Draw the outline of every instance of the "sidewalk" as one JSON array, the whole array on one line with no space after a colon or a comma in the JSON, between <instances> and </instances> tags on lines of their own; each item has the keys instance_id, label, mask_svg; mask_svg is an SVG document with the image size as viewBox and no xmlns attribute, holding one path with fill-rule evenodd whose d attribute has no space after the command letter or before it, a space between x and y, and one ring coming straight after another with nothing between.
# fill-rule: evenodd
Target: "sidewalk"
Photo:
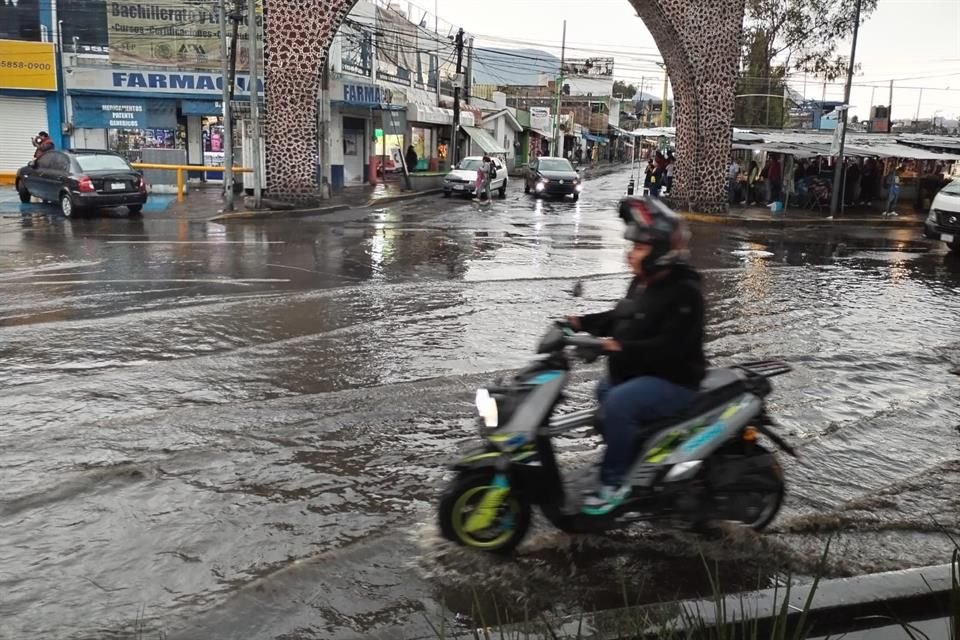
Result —
<instances>
[{"instance_id":1,"label":"sidewalk","mask_svg":"<svg viewBox=\"0 0 960 640\"><path fill-rule=\"evenodd\" d=\"M190 189L182 202L173 202L167 209L168 215L196 219L204 219L215 221L238 219L256 219L276 217L292 217L318 215L352 208L373 207L404 200L440 193L441 190L406 191L397 183L369 185L348 188L316 206L272 210L267 208L257 210L247 209L246 205L252 198L243 194L236 194L234 202L235 212L224 212L220 190L215 186Z\"/></svg>"},{"instance_id":2,"label":"sidewalk","mask_svg":"<svg viewBox=\"0 0 960 640\"><path fill-rule=\"evenodd\" d=\"M705 223L750 226L855 226L922 227L927 214L911 211L901 211L897 217L883 217L880 211L864 207L851 208L829 219L829 212L820 212L803 209L793 209L782 212L774 213L765 207L750 207L735 205L725 214L706 214L683 211L682 215L689 221Z\"/></svg>"}]
</instances>

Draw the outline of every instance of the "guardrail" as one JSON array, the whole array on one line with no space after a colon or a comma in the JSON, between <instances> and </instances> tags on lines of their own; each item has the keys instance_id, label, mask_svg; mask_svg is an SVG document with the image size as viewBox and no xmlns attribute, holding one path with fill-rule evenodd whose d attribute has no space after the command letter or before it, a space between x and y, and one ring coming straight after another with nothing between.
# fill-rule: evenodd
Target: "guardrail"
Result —
<instances>
[{"instance_id":1,"label":"guardrail","mask_svg":"<svg viewBox=\"0 0 960 640\"><path fill-rule=\"evenodd\" d=\"M177 177L177 201L182 202L185 195L185 187L184 172L224 172L224 166L186 165L173 165L153 163L131 163L134 168L141 169L176 171ZM242 167L233 167L233 173L251 173L254 169Z\"/></svg>"}]
</instances>

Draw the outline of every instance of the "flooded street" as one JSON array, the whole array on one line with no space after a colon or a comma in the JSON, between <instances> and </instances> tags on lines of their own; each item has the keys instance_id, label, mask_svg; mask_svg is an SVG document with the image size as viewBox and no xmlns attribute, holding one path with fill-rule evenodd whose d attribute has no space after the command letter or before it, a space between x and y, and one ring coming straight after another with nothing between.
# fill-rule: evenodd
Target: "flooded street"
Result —
<instances>
[{"instance_id":1,"label":"flooded street","mask_svg":"<svg viewBox=\"0 0 960 640\"><path fill-rule=\"evenodd\" d=\"M430 197L371 210L227 226L147 214L143 219L0 216L0 537L0 638L369 638L430 637L429 621L471 611L477 590L492 591L515 610L577 611L618 605L690 594L703 587L701 552L719 564L724 585L746 588L775 579L778 572L810 573L832 535L831 576L947 562L952 544L941 529L960 534L960 258L920 239L920 229L741 229L718 225L694 225L693 263L704 271L709 310L707 354L715 364L783 357L796 371L776 380L770 407L803 461L784 460L790 490L785 509L765 536L722 542L641 527L604 537L572 538L540 525L514 562L497 561L459 550L438 539L434 509L447 462L476 439L473 416L474 388L526 362L550 319L609 306L627 287L622 226L614 207L628 180L627 172L589 181L580 203L533 200L514 181L507 198L489 205ZM562 440L565 461L584 462L597 454L595 438ZM580 369L572 394L586 405L600 366ZM577 278L584 279L585 298L569 294Z\"/></svg>"}]
</instances>

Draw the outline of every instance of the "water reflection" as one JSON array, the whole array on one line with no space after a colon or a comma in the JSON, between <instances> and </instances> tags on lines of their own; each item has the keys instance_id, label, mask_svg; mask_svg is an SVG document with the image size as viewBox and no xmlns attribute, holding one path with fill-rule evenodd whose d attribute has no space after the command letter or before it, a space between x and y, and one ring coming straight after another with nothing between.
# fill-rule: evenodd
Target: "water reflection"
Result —
<instances>
[{"instance_id":1,"label":"water reflection","mask_svg":"<svg viewBox=\"0 0 960 640\"><path fill-rule=\"evenodd\" d=\"M714 544L648 529L582 540L539 530L517 563L480 563L424 534L414 521L429 522L445 463L474 438L470 390L525 362L549 318L606 307L627 285L622 224L612 212L618 192L606 194L593 191L579 202L494 203L489 213L411 208L360 217L232 226L173 221L90 220L65 225L43 220L0 237L0 345L0 467L13 469L4 497L18 505L0 561L17 580L4 591L17 606L8 623L14 634L40 621L44 637L95 635L91 628L132 626L131 598L148 599L152 616L187 629L195 612L237 598L224 620L253 620L269 629L278 612L247 594L283 593L285 604L311 602L288 618L326 638L358 636L408 614L435 590L462 598L476 584L520 601L526 583L537 587L532 604L570 608L616 604L609 576L625 573L630 595L645 598L674 589L697 592L701 549L739 587L780 561L795 571L812 570L827 534L842 531L845 547L829 565L832 575L934 560L943 548L921 528L931 512L955 514L960 468L955 465L958 379L946 373L960 358L960 258L918 252L923 243L907 235L693 228L693 260L703 270L709 305L708 351L717 364L765 356L786 357L797 367L794 374L777 379L770 406L810 466L786 462L791 498L774 531L764 538ZM563 453L584 464L597 455L595 439L564 442ZM578 369L570 397L587 399L600 369ZM90 285L41 286L51 273L90 280ZM570 300L570 282L588 278L588 299ZM742 261L733 251L772 252ZM13 277L29 284L4 286Z\"/></svg>"}]
</instances>

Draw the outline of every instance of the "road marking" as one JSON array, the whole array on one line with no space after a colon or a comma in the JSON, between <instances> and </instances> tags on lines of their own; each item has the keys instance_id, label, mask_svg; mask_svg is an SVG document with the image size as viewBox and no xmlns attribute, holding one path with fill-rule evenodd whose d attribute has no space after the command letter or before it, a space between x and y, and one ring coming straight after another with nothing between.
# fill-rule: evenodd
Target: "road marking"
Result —
<instances>
[{"instance_id":1,"label":"road marking","mask_svg":"<svg viewBox=\"0 0 960 640\"><path fill-rule=\"evenodd\" d=\"M271 245L282 244L286 244L285 241L265 241L261 242L249 241L218 241L214 240L206 241L185 241L163 240L135 240L127 241L114 240L105 242L108 244L164 244L187 245L194 244L205 245L212 244L216 245L229 244L243 244L260 245L267 244Z\"/></svg>"},{"instance_id":2,"label":"road marking","mask_svg":"<svg viewBox=\"0 0 960 640\"><path fill-rule=\"evenodd\" d=\"M246 279L118 279L96 280L76 280L42 281L31 280L17 281L0 281L0 287L16 285L76 285L99 284L134 283L175 283L230 284L242 285L264 283L289 283L291 279L279 278L250 278Z\"/></svg>"}]
</instances>

